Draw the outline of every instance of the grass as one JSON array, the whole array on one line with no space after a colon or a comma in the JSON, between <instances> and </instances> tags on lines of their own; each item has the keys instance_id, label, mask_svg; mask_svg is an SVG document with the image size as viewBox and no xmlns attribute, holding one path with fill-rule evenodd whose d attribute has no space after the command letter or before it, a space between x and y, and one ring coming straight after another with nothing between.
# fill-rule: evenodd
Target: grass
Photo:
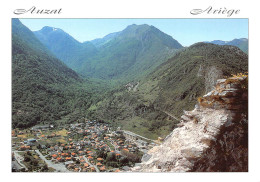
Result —
<instances>
[{"instance_id":1,"label":"grass","mask_svg":"<svg viewBox=\"0 0 260 182\"><path fill-rule=\"evenodd\" d=\"M62 129L62 130L56 132L57 135L60 135L64 137L68 135L67 132L67 130L66 129Z\"/></svg>"},{"instance_id":2,"label":"grass","mask_svg":"<svg viewBox=\"0 0 260 182\"><path fill-rule=\"evenodd\" d=\"M67 143L65 139L61 138L59 139L58 140L57 138L56 143L59 142L65 144Z\"/></svg>"},{"instance_id":3,"label":"grass","mask_svg":"<svg viewBox=\"0 0 260 182\"><path fill-rule=\"evenodd\" d=\"M48 167L48 172L55 172L56 170L54 168Z\"/></svg>"},{"instance_id":4,"label":"grass","mask_svg":"<svg viewBox=\"0 0 260 182\"><path fill-rule=\"evenodd\" d=\"M145 81L142 85L141 83L140 85L137 90L138 90L138 93L142 96L144 97L142 98L150 103L154 102L157 97L159 93L158 80L147 80L149 81Z\"/></svg>"},{"instance_id":5,"label":"grass","mask_svg":"<svg viewBox=\"0 0 260 182\"><path fill-rule=\"evenodd\" d=\"M17 135L18 138L23 138L23 139L28 137L26 136L28 135L24 134L22 135Z\"/></svg>"},{"instance_id":6,"label":"grass","mask_svg":"<svg viewBox=\"0 0 260 182\"><path fill-rule=\"evenodd\" d=\"M152 132L148 130L148 128L142 126L141 123L149 121L143 118L142 118L135 116L135 117L121 121L117 121L117 122L121 127L122 129L131 131L135 133L150 139L157 139L158 135L158 133ZM159 135L160 137L160 134Z\"/></svg>"}]
</instances>

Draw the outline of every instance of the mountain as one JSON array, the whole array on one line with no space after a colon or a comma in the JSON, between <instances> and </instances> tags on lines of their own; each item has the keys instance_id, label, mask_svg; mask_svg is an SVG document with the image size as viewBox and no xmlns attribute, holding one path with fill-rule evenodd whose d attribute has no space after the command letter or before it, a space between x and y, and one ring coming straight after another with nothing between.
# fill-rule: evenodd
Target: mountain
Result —
<instances>
[{"instance_id":1,"label":"mountain","mask_svg":"<svg viewBox=\"0 0 260 182\"><path fill-rule=\"evenodd\" d=\"M185 111L181 118L179 126L170 133L159 146L156 146L149 150L142 158L142 162L131 169L132 172L218 172L248 172L248 76L237 76L230 78L218 80L216 88L199 99L198 105L191 111Z\"/></svg>"},{"instance_id":2,"label":"mountain","mask_svg":"<svg viewBox=\"0 0 260 182\"><path fill-rule=\"evenodd\" d=\"M44 44L58 57L65 63L82 75L89 76L95 78L121 80L130 80L147 74L153 70L157 66L165 61L174 54L177 50L182 48L182 45L180 44L170 36L162 32L158 29L152 26L146 25L138 25L132 24L122 31L110 34L101 39L80 43L78 42L66 33L58 29L50 28L45 32L46 27L39 31L35 32L35 34L43 44Z\"/></svg>"},{"instance_id":3,"label":"mountain","mask_svg":"<svg viewBox=\"0 0 260 182\"><path fill-rule=\"evenodd\" d=\"M115 37L121 33L119 32L114 32L116 33L111 33L102 38L98 38L91 41L90 42L94 44L97 48L102 46L103 45L107 43Z\"/></svg>"},{"instance_id":4,"label":"mountain","mask_svg":"<svg viewBox=\"0 0 260 182\"><path fill-rule=\"evenodd\" d=\"M130 82L112 93L101 102L96 104L94 113L97 113L97 117L101 117L104 119L113 120L124 129L130 130L140 134L154 139L158 136L166 136L176 125L183 111L192 109L196 103L198 97L203 95L213 89L217 79L229 76L232 74L248 72L248 56L237 47L224 45L223 46L205 43L197 43L179 52L174 56L159 66L152 72L144 78L134 82Z\"/></svg>"},{"instance_id":5,"label":"mountain","mask_svg":"<svg viewBox=\"0 0 260 182\"><path fill-rule=\"evenodd\" d=\"M89 56L96 53L96 49L94 45L90 43L85 43L83 44L74 39L74 38L62 30L58 28L50 27L46 26L41 29L42 30L36 31L34 32L35 36L54 54L67 65L73 68L74 62L72 62L76 59L80 59L81 54L82 56L86 54Z\"/></svg>"},{"instance_id":6,"label":"mountain","mask_svg":"<svg viewBox=\"0 0 260 182\"><path fill-rule=\"evenodd\" d=\"M237 47L228 45L219 45L208 43L197 43L185 49L174 39L153 26L145 25L130 25L120 32L110 34L101 39L81 43L60 29L45 26L42 30L33 33L19 22L13 25L13 113L15 126L22 123L27 123L26 126L41 122L51 122L59 120L70 122L85 116L91 119L99 119L109 121L116 126L120 126L124 129L130 130L147 137L155 139L159 136L165 137L176 126L183 111L191 109L195 105L197 97L201 96L213 88L217 79L233 74L247 72L248 68L248 56ZM55 56L59 58L78 73L75 72L59 61ZM84 80L77 75L85 75L88 79ZM110 91L105 85L110 85Z\"/></svg>"},{"instance_id":7,"label":"mountain","mask_svg":"<svg viewBox=\"0 0 260 182\"><path fill-rule=\"evenodd\" d=\"M35 36L34 34L17 19L12 19L12 126L21 128L28 127L41 123L52 123L74 112L79 116L88 108L92 101L90 97L91 95L95 97L94 93L91 93L92 83L79 77L77 73L68 67L54 56ZM77 117L72 118L76 119Z\"/></svg>"},{"instance_id":8,"label":"mountain","mask_svg":"<svg viewBox=\"0 0 260 182\"><path fill-rule=\"evenodd\" d=\"M232 45L238 47L243 51L248 54L248 39L246 38L239 38L241 39L236 39L229 41L216 40L212 41L206 41L206 43L211 43L219 45Z\"/></svg>"}]
</instances>

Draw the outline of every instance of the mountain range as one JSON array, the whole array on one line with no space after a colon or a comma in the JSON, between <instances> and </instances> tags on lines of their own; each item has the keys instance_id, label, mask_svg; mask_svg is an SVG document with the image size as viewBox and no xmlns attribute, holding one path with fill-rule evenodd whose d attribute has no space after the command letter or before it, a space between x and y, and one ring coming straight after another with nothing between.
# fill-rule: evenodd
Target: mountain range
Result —
<instances>
[{"instance_id":1,"label":"mountain range","mask_svg":"<svg viewBox=\"0 0 260 182\"><path fill-rule=\"evenodd\" d=\"M74 71L54 56L52 52L41 43L30 30L26 27L17 19L12 19L12 122L12 126L21 128L28 127L41 123L54 123L62 118L66 116L68 120L73 119L73 120L85 113L87 108L88 108L95 97L96 90L92 91L97 86L90 81L82 78ZM76 115L69 118L67 117L73 113Z\"/></svg>"},{"instance_id":2,"label":"mountain range","mask_svg":"<svg viewBox=\"0 0 260 182\"><path fill-rule=\"evenodd\" d=\"M238 41L230 41L236 46L228 45L219 45L220 41L209 43L197 43L185 48L176 40L153 26L145 25L130 25L121 31L110 34L102 38L81 43L59 28L45 27L38 31L32 32L17 19L12 19L12 75L13 127L28 127L41 123L71 123L83 117L108 121L115 125L153 139L159 136L165 136L176 126L178 119L184 110L194 107L197 98L212 89L217 79L233 74L247 72L248 68L248 55L238 48L243 44Z\"/></svg>"},{"instance_id":3,"label":"mountain range","mask_svg":"<svg viewBox=\"0 0 260 182\"><path fill-rule=\"evenodd\" d=\"M241 38L239 39L234 39L230 41L215 40L213 41L205 41L205 43L211 43L219 45L232 45L238 47L243 51L248 54L248 39L246 38Z\"/></svg>"},{"instance_id":4,"label":"mountain range","mask_svg":"<svg viewBox=\"0 0 260 182\"><path fill-rule=\"evenodd\" d=\"M123 78L130 80L148 74L153 69L169 58L179 49L183 47L181 44L170 36L162 32L153 26L145 25L136 25L134 24L127 27L122 31L110 34L101 39L80 43L63 31L59 29L50 27L43 27L41 30L34 32L37 38L47 47L60 59L66 64L80 74L86 76L103 79L118 79L123 80Z\"/></svg>"},{"instance_id":5,"label":"mountain range","mask_svg":"<svg viewBox=\"0 0 260 182\"><path fill-rule=\"evenodd\" d=\"M152 72L142 79L123 86L119 89L114 91L102 101L96 104L95 111L97 117L109 119L117 121L117 124L124 128L154 139L158 136L166 136L176 125L184 110L189 110L193 108L196 103L199 96L203 95L213 89L218 79L230 76L232 74L248 72L248 56L237 47L224 45L222 46L205 43L197 43L180 51L174 56L159 66Z\"/></svg>"}]
</instances>

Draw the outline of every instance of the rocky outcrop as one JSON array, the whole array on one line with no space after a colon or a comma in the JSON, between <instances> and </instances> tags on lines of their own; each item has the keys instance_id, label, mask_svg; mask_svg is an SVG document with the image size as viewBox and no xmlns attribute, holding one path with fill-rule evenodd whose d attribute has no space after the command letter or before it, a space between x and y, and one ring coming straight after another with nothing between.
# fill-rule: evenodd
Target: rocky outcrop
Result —
<instances>
[{"instance_id":1,"label":"rocky outcrop","mask_svg":"<svg viewBox=\"0 0 260 182\"><path fill-rule=\"evenodd\" d=\"M238 171L248 171L248 125L247 114L248 107L247 84L247 77L235 77L231 78L218 80L215 89L204 96L198 99L198 103L193 111L184 111L184 115L181 117L181 121L178 128L174 129L173 131L160 146L157 146L148 151L147 156L142 162L141 164L131 169L131 171L138 172L178 172L201 171L219 171L223 172Z\"/></svg>"},{"instance_id":2,"label":"rocky outcrop","mask_svg":"<svg viewBox=\"0 0 260 182\"><path fill-rule=\"evenodd\" d=\"M221 70L216 68L215 66L210 66L212 67L207 68L207 70L205 74L205 89L206 93L207 93L213 89L214 89L215 84L216 86L216 81L222 77L223 75L222 71Z\"/></svg>"}]
</instances>

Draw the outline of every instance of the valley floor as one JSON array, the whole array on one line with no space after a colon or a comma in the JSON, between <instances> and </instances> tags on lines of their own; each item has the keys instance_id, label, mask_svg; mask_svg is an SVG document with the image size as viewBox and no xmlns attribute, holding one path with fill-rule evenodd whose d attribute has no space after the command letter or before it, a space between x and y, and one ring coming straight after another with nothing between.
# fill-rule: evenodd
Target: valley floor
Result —
<instances>
[{"instance_id":1,"label":"valley floor","mask_svg":"<svg viewBox=\"0 0 260 182\"><path fill-rule=\"evenodd\" d=\"M114 130L108 124L95 121L90 121L86 120L86 122L67 125L59 128L55 128L49 125L43 126L36 126L28 130L24 130L14 129L12 132L12 160L13 162L12 171L17 172L100 172L117 172L127 170L131 167L140 162L142 155L155 145L157 145L154 141L139 135L128 131L118 129Z\"/></svg>"}]
</instances>

